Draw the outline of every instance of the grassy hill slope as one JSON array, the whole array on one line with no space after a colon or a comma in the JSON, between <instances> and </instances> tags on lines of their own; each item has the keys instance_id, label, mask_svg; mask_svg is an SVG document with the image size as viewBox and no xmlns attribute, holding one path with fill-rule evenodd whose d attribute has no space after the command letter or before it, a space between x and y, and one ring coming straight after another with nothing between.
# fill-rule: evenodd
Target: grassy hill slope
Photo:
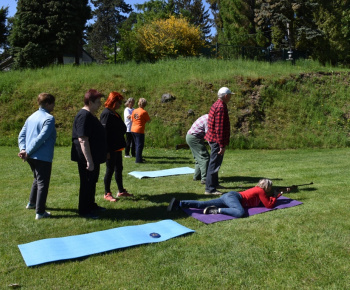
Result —
<instances>
[{"instance_id":1,"label":"grassy hill slope","mask_svg":"<svg viewBox=\"0 0 350 290\"><path fill-rule=\"evenodd\" d=\"M278 149L316 147L323 148L349 146L350 103L349 92L350 70L323 67L311 61L298 62L294 67L287 62L274 64L240 60L228 61L199 58L163 61L153 64L140 64L132 63L115 65L65 66L33 70L6 72L0 73L0 145L16 145L18 134L26 118L37 109L36 98L40 92L51 92L56 98L56 107L53 113L56 119L58 136L57 145L70 145L71 127L75 114L83 105L83 95L90 88L98 89L106 95L111 91L120 91L126 99L133 96L136 100L142 96L148 100L147 110L153 121L146 127L146 147L169 147L185 142L185 136L192 123L200 116L208 112L220 87L226 86L236 93L228 105L231 123L231 148L249 149L254 148ZM166 92L176 97L172 102L161 103L161 97Z\"/></svg>"}]
</instances>

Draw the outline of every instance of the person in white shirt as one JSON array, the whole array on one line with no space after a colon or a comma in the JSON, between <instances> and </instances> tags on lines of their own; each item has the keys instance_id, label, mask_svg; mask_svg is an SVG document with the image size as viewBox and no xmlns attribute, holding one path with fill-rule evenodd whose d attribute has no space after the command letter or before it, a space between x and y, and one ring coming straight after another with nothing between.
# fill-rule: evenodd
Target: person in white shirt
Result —
<instances>
[{"instance_id":1,"label":"person in white shirt","mask_svg":"<svg viewBox=\"0 0 350 290\"><path fill-rule=\"evenodd\" d=\"M125 103L126 109L125 107L124 114L124 121L127 128L126 136L126 140L125 155L126 158L135 157L135 144L131 131L132 122L131 120L131 116L134 109L133 107L135 103L135 102L134 98L128 98L128 99ZM131 149L131 157L130 154L130 147Z\"/></svg>"}]
</instances>

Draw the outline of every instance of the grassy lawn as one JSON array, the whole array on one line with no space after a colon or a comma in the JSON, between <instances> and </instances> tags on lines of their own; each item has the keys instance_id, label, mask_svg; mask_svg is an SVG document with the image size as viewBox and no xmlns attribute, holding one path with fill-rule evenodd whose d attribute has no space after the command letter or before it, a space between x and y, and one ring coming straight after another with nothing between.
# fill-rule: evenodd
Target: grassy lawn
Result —
<instances>
[{"instance_id":1,"label":"grassy lawn","mask_svg":"<svg viewBox=\"0 0 350 290\"><path fill-rule=\"evenodd\" d=\"M181 211L168 213L165 209L172 196L182 199L209 199L204 194L204 186L192 180L191 175L139 180L126 174L134 170L153 170L187 166L195 167L189 150L145 149L146 164L135 164L133 159L124 159L124 185L135 197L122 199L115 203L103 201L103 177L106 166L102 164L96 199L99 205L108 207L99 220L86 220L77 215L79 180L76 164L70 161L70 147L56 147L47 207L54 217L36 222L34 210L26 210L32 178L29 166L19 160L16 147L1 147L1 168L0 239L0 290L15 282L25 289L209 289L350 289L349 263L350 245L349 191L349 149L297 150L252 150L246 151L228 150L219 174L221 183L230 189L239 191L255 185L260 178L265 177L272 179L275 185L286 186L314 181L314 185L300 188L298 192L287 194L288 197L302 201L303 205L287 209L274 211L246 218L206 225L188 216ZM171 219L194 230L195 233L163 242L118 250L71 261L65 261L27 268L19 251L18 245L41 239L83 234L118 227L156 222L165 219ZM113 184L114 193L118 188Z\"/></svg>"}]
</instances>

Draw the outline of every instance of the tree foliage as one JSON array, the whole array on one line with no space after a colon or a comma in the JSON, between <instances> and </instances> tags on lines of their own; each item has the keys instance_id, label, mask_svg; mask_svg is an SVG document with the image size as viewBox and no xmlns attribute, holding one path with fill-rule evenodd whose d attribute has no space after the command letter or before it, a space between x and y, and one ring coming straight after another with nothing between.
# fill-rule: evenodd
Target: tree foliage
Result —
<instances>
[{"instance_id":1,"label":"tree foliage","mask_svg":"<svg viewBox=\"0 0 350 290\"><path fill-rule=\"evenodd\" d=\"M318 8L314 15L319 29L323 31L323 36L316 44L317 49L314 53L317 59L324 63L329 62L332 64L343 63L350 64L350 2L342 0L335 0L331 2L324 0L320 0Z\"/></svg>"},{"instance_id":2,"label":"tree foliage","mask_svg":"<svg viewBox=\"0 0 350 290\"><path fill-rule=\"evenodd\" d=\"M71 1L67 0L53 1L18 0L17 11L14 17L14 22L10 37L11 44L15 58L15 68L33 68L46 66L51 64L56 61L63 64L63 57L64 53L71 52L75 53L76 63L78 63L84 27L86 22L91 16L91 10L88 4L88 0L81 0Z\"/></svg>"},{"instance_id":3,"label":"tree foliage","mask_svg":"<svg viewBox=\"0 0 350 290\"><path fill-rule=\"evenodd\" d=\"M241 0L220 0L220 15L222 23L222 26L220 30L218 30L218 38L220 42L224 42L228 44L247 46L256 46L256 29L254 19L255 0L249 0L245 1Z\"/></svg>"},{"instance_id":4,"label":"tree foliage","mask_svg":"<svg viewBox=\"0 0 350 290\"><path fill-rule=\"evenodd\" d=\"M138 10L140 11L138 19L138 23L142 25L153 21L159 19L168 19L172 15L177 17L181 16L187 19L189 23L200 28L203 38L207 37L210 34L212 25L210 17L209 10L205 9L202 0L151 0L141 4L135 5Z\"/></svg>"},{"instance_id":5,"label":"tree foliage","mask_svg":"<svg viewBox=\"0 0 350 290\"><path fill-rule=\"evenodd\" d=\"M1 7L0 10L0 48L4 50L7 45L7 39L9 31L6 23L8 12L8 7Z\"/></svg>"},{"instance_id":6,"label":"tree foliage","mask_svg":"<svg viewBox=\"0 0 350 290\"><path fill-rule=\"evenodd\" d=\"M127 14L131 13L132 11L131 5L126 4L124 0L91 0L96 9L93 11L93 15L96 21L91 26L89 30L88 37L89 44L88 49L92 56L101 63L108 59L110 49L114 47L116 41L120 40L120 29L125 21L128 19Z\"/></svg>"},{"instance_id":7,"label":"tree foliage","mask_svg":"<svg viewBox=\"0 0 350 290\"><path fill-rule=\"evenodd\" d=\"M199 27L190 24L187 19L182 17L178 18L171 16L167 19L159 19L143 25L126 35L125 37L129 37L130 43L126 43L127 38L121 47L121 54L124 58L128 56L138 61L149 61L153 62L162 58L184 56L194 56L199 55L201 49L205 44Z\"/></svg>"}]
</instances>

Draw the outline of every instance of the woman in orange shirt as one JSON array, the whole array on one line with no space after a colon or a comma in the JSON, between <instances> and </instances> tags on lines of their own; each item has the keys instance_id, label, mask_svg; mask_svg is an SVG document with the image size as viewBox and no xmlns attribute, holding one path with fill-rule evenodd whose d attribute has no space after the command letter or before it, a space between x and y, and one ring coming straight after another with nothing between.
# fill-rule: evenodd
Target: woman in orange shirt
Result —
<instances>
[{"instance_id":1,"label":"woman in orange shirt","mask_svg":"<svg viewBox=\"0 0 350 290\"><path fill-rule=\"evenodd\" d=\"M147 111L143 109L146 107L147 103L146 99L142 98L140 98L138 102L138 104L139 108L134 110L132 113L131 118L132 124L131 131L135 141L136 157L136 163L142 163L145 161L142 157L142 152L144 147L145 137L145 127L146 123L151 121L151 120L147 112Z\"/></svg>"}]
</instances>

